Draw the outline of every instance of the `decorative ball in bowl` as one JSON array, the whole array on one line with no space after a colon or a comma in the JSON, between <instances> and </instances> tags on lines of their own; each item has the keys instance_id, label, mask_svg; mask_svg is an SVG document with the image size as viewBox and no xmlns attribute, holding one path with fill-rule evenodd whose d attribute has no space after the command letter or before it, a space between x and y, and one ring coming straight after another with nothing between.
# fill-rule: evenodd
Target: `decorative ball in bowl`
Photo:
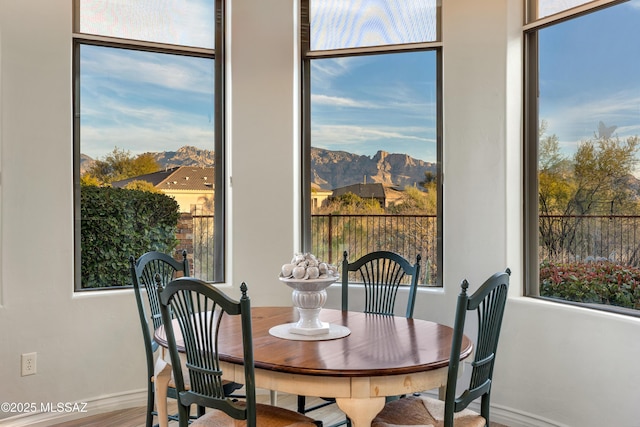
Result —
<instances>
[{"instance_id":1,"label":"decorative ball in bowl","mask_svg":"<svg viewBox=\"0 0 640 427\"><path fill-rule=\"evenodd\" d=\"M293 289L292 301L301 316L298 322L291 327L290 332L295 334L310 335L327 334L330 329L329 323L319 321L319 314L327 299L326 288L338 280L339 276L335 267L329 264L319 261L312 253L295 254L291 262L282 266L279 279Z\"/></svg>"},{"instance_id":2,"label":"decorative ball in bowl","mask_svg":"<svg viewBox=\"0 0 640 427\"><path fill-rule=\"evenodd\" d=\"M329 286L337 281L339 277L331 277L312 279L308 279L304 280L291 278L279 277L280 281L284 283L295 290L302 291L320 291L325 289Z\"/></svg>"}]
</instances>

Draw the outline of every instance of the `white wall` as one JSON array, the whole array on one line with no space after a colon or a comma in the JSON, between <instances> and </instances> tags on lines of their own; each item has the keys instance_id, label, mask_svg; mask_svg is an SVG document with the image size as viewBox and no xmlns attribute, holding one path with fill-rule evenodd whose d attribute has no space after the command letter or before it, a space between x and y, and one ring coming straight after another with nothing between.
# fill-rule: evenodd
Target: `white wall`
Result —
<instances>
[{"instance_id":1,"label":"white wall","mask_svg":"<svg viewBox=\"0 0 640 427\"><path fill-rule=\"evenodd\" d=\"M71 1L4 1L0 3L1 111L0 140L2 144L2 199L1 208L2 236L0 334L0 402L73 402L139 390L144 386L144 357L132 291L73 295L72 116L71 107ZM20 377L20 353L37 352L37 375ZM13 414L0 413L0 418Z\"/></svg>"},{"instance_id":2,"label":"white wall","mask_svg":"<svg viewBox=\"0 0 640 427\"><path fill-rule=\"evenodd\" d=\"M496 367L493 419L514 426L543 425L639 427L634 405L640 398L637 386L640 382L640 320L547 303L521 297L522 271L521 8L516 0L446 0L443 7L444 75L445 290L419 294L415 316L451 323L459 281L468 277L474 289L489 275L508 266L513 270L511 290ZM71 0L0 0L0 148L2 152L0 318L0 402L89 402L90 413L112 406L141 405L144 394L144 361L134 297L130 291L73 294L72 127L71 100ZM289 305L291 292L276 280L279 267L298 247L298 128L294 0L233 0L229 59L229 168L233 178L229 194L229 291L235 295L240 281L247 281L254 305ZM38 374L20 378L20 353L38 351ZM332 292L328 306L337 306L337 296ZM0 425L19 425L15 420Z\"/></svg>"}]
</instances>

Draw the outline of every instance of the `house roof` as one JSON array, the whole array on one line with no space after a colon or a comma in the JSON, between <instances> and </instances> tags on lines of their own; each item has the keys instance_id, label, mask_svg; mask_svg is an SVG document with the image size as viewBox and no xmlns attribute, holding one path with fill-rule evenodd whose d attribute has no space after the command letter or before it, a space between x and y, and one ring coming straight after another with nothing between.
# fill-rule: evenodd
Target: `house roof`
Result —
<instances>
[{"instance_id":1,"label":"house roof","mask_svg":"<svg viewBox=\"0 0 640 427\"><path fill-rule=\"evenodd\" d=\"M166 191L169 190L210 191L214 188L214 167L209 167L181 166L161 171L143 175L124 180L113 182L111 186L121 188L133 181L145 181L151 183L155 188Z\"/></svg>"},{"instance_id":2,"label":"house roof","mask_svg":"<svg viewBox=\"0 0 640 427\"><path fill-rule=\"evenodd\" d=\"M383 199L388 198L392 195L389 193L397 193L400 191L390 186L386 186L380 183L372 183L368 184L355 184L343 187L337 188L333 190L333 197L337 197L347 193L352 193L362 198L370 198Z\"/></svg>"}]
</instances>

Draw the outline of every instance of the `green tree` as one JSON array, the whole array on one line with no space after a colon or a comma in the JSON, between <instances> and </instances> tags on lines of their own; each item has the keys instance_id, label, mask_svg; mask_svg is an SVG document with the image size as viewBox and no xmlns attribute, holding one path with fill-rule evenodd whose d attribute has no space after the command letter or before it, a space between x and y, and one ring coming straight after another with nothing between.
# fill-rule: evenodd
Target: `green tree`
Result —
<instances>
[{"instance_id":1,"label":"green tree","mask_svg":"<svg viewBox=\"0 0 640 427\"><path fill-rule=\"evenodd\" d=\"M102 159L96 159L82 178L89 183L100 183L100 185L108 185L112 182L130 178L159 171L160 166L150 153L145 153L134 157L129 151L115 147L113 151L107 155Z\"/></svg>"},{"instance_id":2,"label":"green tree","mask_svg":"<svg viewBox=\"0 0 640 427\"><path fill-rule=\"evenodd\" d=\"M638 161L636 155L640 146L638 136L630 137L623 141L617 137L597 137L581 142L572 158L561 155L557 135L552 135L540 138L539 149L539 190L540 212L544 214L574 215L619 214L635 214L637 210L636 196L628 185L628 181Z\"/></svg>"},{"instance_id":3,"label":"green tree","mask_svg":"<svg viewBox=\"0 0 640 427\"><path fill-rule=\"evenodd\" d=\"M572 157L566 156L561 153L559 141L556 135L545 136L546 122L540 125L538 173L539 211L540 215L539 228L541 244L551 255L561 253L581 239L579 232L581 223L586 215L638 215L638 197L629 184L638 161L636 155L640 146L640 142L637 136L621 140L618 136L606 135L596 135L592 138L581 142Z\"/></svg>"},{"instance_id":4,"label":"green tree","mask_svg":"<svg viewBox=\"0 0 640 427\"><path fill-rule=\"evenodd\" d=\"M94 176L88 173L84 173L80 178L80 182L81 186L99 186L97 187L104 185L102 184L104 183Z\"/></svg>"},{"instance_id":5,"label":"green tree","mask_svg":"<svg viewBox=\"0 0 640 427\"><path fill-rule=\"evenodd\" d=\"M431 182L425 186L426 191L422 191L416 187L410 186L405 187L401 201L388 209L390 213L397 214L436 214L437 202L435 182Z\"/></svg>"},{"instance_id":6,"label":"green tree","mask_svg":"<svg viewBox=\"0 0 640 427\"><path fill-rule=\"evenodd\" d=\"M427 189L433 184L435 184L436 180L436 176L433 172L429 171L425 171L425 177L424 181L420 182L420 185Z\"/></svg>"},{"instance_id":7,"label":"green tree","mask_svg":"<svg viewBox=\"0 0 640 427\"><path fill-rule=\"evenodd\" d=\"M151 183L147 181L137 180L133 180L123 187L129 190L135 190L148 192L155 193L164 193L158 189Z\"/></svg>"},{"instance_id":8,"label":"green tree","mask_svg":"<svg viewBox=\"0 0 640 427\"><path fill-rule=\"evenodd\" d=\"M331 200L328 204L327 207L322 209L324 213L347 214L383 214L384 210L380 205L379 201L375 199L365 199L353 193L349 192Z\"/></svg>"}]
</instances>

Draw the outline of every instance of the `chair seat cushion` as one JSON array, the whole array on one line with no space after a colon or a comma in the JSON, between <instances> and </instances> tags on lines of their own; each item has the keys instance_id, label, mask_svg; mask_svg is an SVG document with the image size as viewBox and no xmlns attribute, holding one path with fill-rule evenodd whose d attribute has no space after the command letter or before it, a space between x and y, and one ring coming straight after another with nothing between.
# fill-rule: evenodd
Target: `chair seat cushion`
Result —
<instances>
[{"instance_id":1,"label":"chair seat cushion","mask_svg":"<svg viewBox=\"0 0 640 427\"><path fill-rule=\"evenodd\" d=\"M260 427L307 427L311 426L315 427L316 425L312 419L302 414L279 407L263 404L257 404L257 425ZM190 427L242 427L246 426L246 421L240 420L235 420L223 412L218 410L212 410L190 424Z\"/></svg>"},{"instance_id":2,"label":"chair seat cushion","mask_svg":"<svg viewBox=\"0 0 640 427\"><path fill-rule=\"evenodd\" d=\"M406 426L437 427L444 427L444 401L420 396L422 397L407 397L392 401L386 404L382 411L375 418L372 423L372 427L402 427ZM454 414L454 423L455 427L486 427L486 421L482 416L470 410L466 409Z\"/></svg>"}]
</instances>

